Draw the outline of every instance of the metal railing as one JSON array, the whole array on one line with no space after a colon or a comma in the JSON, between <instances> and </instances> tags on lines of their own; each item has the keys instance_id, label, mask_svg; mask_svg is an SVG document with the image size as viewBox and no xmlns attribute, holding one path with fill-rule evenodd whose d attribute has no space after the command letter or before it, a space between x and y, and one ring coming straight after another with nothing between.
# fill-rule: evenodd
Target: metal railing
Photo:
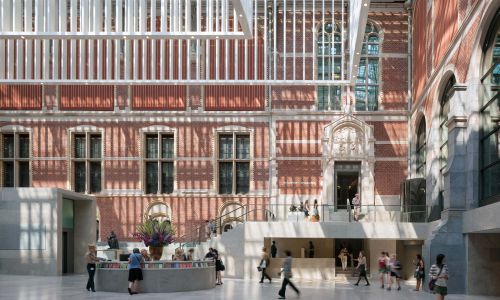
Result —
<instances>
[{"instance_id":1,"label":"metal railing","mask_svg":"<svg viewBox=\"0 0 500 300\"><path fill-rule=\"evenodd\" d=\"M428 222L428 218L433 207L425 205L362 205L358 206L334 205L326 204L318 205L319 218L312 218L313 212L312 206L308 212L308 217L305 209L300 210L299 206L287 204L274 204L269 207L278 221L290 221L297 222L306 221L333 222L337 221L352 222L356 221L369 222Z\"/></svg>"}]
</instances>

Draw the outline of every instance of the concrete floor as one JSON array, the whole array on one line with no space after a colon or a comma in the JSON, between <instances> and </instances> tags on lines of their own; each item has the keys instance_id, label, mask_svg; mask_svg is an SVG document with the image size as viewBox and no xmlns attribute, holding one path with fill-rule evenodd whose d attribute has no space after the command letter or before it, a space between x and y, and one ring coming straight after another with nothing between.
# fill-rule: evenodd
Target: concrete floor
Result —
<instances>
[{"instance_id":1,"label":"concrete floor","mask_svg":"<svg viewBox=\"0 0 500 300\"><path fill-rule=\"evenodd\" d=\"M165 294L141 294L131 296L127 294L127 283L124 281L124 293L109 293L99 292L93 293L85 291L86 276L76 275L57 277L27 276L16 276L0 275L0 299L18 300L47 300L68 299L72 300L85 299L122 299L132 297L129 299L174 299L178 300L191 299L209 300L214 299L235 299L240 300L277 299L277 293L281 284L277 282L260 284L256 282L247 280L225 279L223 285L210 290L192 292ZM295 282L302 292L301 299L307 299L364 300L368 299L373 300L415 300L419 299L426 300L434 299L433 295L423 292L412 292L413 286L404 286L401 291L389 291L383 290L374 282L372 286L367 287L363 286L356 287L348 282L305 282ZM475 300L500 299L500 297L489 297L450 295L446 300ZM296 295L291 289L287 288L287 299L297 299Z\"/></svg>"}]
</instances>

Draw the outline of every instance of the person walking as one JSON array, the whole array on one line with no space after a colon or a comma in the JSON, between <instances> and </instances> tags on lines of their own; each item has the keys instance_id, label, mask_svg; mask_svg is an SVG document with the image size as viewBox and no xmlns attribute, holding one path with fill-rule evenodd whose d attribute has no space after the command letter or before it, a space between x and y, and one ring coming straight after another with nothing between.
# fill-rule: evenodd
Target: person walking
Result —
<instances>
[{"instance_id":1,"label":"person walking","mask_svg":"<svg viewBox=\"0 0 500 300\"><path fill-rule=\"evenodd\" d=\"M358 259L356 259L358 262L358 264L356 268L359 272L359 275L357 283L354 285L358 286L361 279L362 278L364 278L366 281L366 286L369 286L370 284L367 278L367 276L366 269L367 271L366 264L366 258L363 253L363 251L360 251L359 254Z\"/></svg>"},{"instance_id":2,"label":"person walking","mask_svg":"<svg viewBox=\"0 0 500 300\"><path fill-rule=\"evenodd\" d=\"M419 291L422 283L424 281L425 277L425 265L423 260L421 254L417 254L416 257L416 261L414 261L414 263L416 267L414 276L416 279L416 287L414 291Z\"/></svg>"},{"instance_id":3,"label":"person walking","mask_svg":"<svg viewBox=\"0 0 500 300\"><path fill-rule=\"evenodd\" d=\"M429 274L431 281L434 281L434 287L432 290L436 296L436 300L444 300L447 293L447 283L449 276L448 267L444 262L445 258L445 254L438 254L436 258L436 263L432 265L429 271Z\"/></svg>"},{"instance_id":4,"label":"person walking","mask_svg":"<svg viewBox=\"0 0 500 300\"><path fill-rule=\"evenodd\" d=\"M269 255L267 254L265 246L263 249L262 247L262 253L261 260L259 266L262 273L259 283L263 283L265 277L266 278L270 281L268 282L271 283L272 281L271 277L266 273L266 270L270 263Z\"/></svg>"},{"instance_id":5,"label":"person walking","mask_svg":"<svg viewBox=\"0 0 500 300\"><path fill-rule=\"evenodd\" d=\"M93 244L89 244L88 247L88 252L86 253L87 269L88 275L89 275L86 287L86 290L89 291L96 292L95 289L94 278L96 267L96 263L102 260L97 257L97 253L96 246Z\"/></svg>"},{"instance_id":6,"label":"person walking","mask_svg":"<svg viewBox=\"0 0 500 300\"><path fill-rule=\"evenodd\" d=\"M284 262L282 266L282 271L279 272L278 275L284 274L284 276L281 288L278 293L279 297L279 299L285 299L286 286L289 284L296 293L299 298L301 293L298 289L290 280L292 276L292 262L291 251L287 250L284 251L286 257Z\"/></svg>"},{"instance_id":7,"label":"person walking","mask_svg":"<svg viewBox=\"0 0 500 300\"><path fill-rule=\"evenodd\" d=\"M385 285L386 264L386 260L385 251L383 251L382 250L381 255L378 259L379 275L380 280L381 284L381 288L384 289Z\"/></svg>"},{"instance_id":8,"label":"person walking","mask_svg":"<svg viewBox=\"0 0 500 300\"><path fill-rule=\"evenodd\" d=\"M321 221L320 220L320 216L319 214L318 203L316 199L315 198L313 205L313 213L312 211L314 221L317 222Z\"/></svg>"},{"instance_id":9,"label":"person walking","mask_svg":"<svg viewBox=\"0 0 500 300\"><path fill-rule=\"evenodd\" d=\"M274 241L272 241L271 250L271 256L272 258L276 258L277 253L277 249L276 242Z\"/></svg>"},{"instance_id":10,"label":"person walking","mask_svg":"<svg viewBox=\"0 0 500 300\"><path fill-rule=\"evenodd\" d=\"M397 258L396 254L393 254L390 261L390 278L389 287L386 289L390 291L394 282L394 278L397 283L398 287L397 290L400 291L401 289L400 283L401 275L401 270L402 268L401 263Z\"/></svg>"},{"instance_id":11,"label":"person walking","mask_svg":"<svg viewBox=\"0 0 500 300\"><path fill-rule=\"evenodd\" d=\"M143 279L141 264L144 263L144 259L140 252L138 248L134 248L133 253L129 256L128 263L129 274L128 277L129 284L128 285L128 291L130 295L138 294L138 287L139 281L142 281Z\"/></svg>"},{"instance_id":12,"label":"person walking","mask_svg":"<svg viewBox=\"0 0 500 300\"><path fill-rule=\"evenodd\" d=\"M341 260L342 270L345 271L347 270L347 266L348 258L349 253L346 247L344 246L341 250L339 256Z\"/></svg>"}]
</instances>

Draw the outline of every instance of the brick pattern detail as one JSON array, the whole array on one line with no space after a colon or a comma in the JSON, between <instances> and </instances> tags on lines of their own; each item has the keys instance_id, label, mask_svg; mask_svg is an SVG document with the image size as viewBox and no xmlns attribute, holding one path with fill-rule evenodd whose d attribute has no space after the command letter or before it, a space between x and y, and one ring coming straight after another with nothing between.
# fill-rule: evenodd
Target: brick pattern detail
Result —
<instances>
[{"instance_id":1,"label":"brick pattern detail","mask_svg":"<svg viewBox=\"0 0 500 300\"><path fill-rule=\"evenodd\" d=\"M186 104L186 86L173 86L154 85L150 86L132 86L132 109L137 110L185 110Z\"/></svg>"},{"instance_id":2,"label":"brick pattern detail","mask_svg":"<svg viewBox=\"0 0 500 300\"><path fill-rule=\"evenodd\" d=\"M407 141L407 122L369 122L370 125L374 125L374 136L376 141Z\"/></svg>"},{"instance_id":3,"label":"brick pattern detail","mask_svg":"<svg viewBox=\"0 0 500 300\"><path fill-rule=\"evenodd\" d=\"M384 58L382 61L381 81L383 82L382 89L380 93L381 100L384 110L403 110L407 109L408 79L408 58Z\"/></svg>"},{"instance_id":4,"label":"brick pattern detail","mask_svg":"<svg viewBox=\"0 0 500 300\"><path fill-rule=\"evenodd\" d=\"M453 40L458 30L458 0L450 0L444 1L438 0L434 0L433 5L435 22L434 23L434 52L434 67L438 65L443 58L445 53Z\"/></svg>"},{"instance_id":5,"label":"brick pattern detail","mask_svg":"<svg viewBox=\"0 0 500 300\"><path fill-rule=\"evenodd\" d=\"M33 85L0 85L0 110L38 110L42 108L42 87Z\"/></svg>"},{"instance_id":6,"label":"brick pattern detail","mask_svg":"<svg viewBox=\"0 0 500 300\"><path fill-rule=\"evenodd\" d=\"M405 144L376 144L375 147L375 156L378 157L405 157L407 156L408 146Z\"/></svg>"},{"instance_id":7,"label":"brick pattern detail","mask_svg":"<svg viewBox=\"0 0 500 300\"><path fill-rule=\"evenodd\" d=\"M265 86L205 86L205 109L209 111L222 111L227 110L232 111L236 110L253 111L262 111L265 107Z\"/></svg>"},{"instance_id":8,"label":"brick pattern detail","mask_svg":"<svg viewBox=\"0 0 500 300\"><path fill-rule=\"evenodd\" d=\"M322 145L319 143L303 143L299 144L283 143L278 143L276 146L276 155L279 157L318 157L322 155Z\"/></svg>"},{"instance_id":9,"label":"brick pattern detail","mask_svg":"<svg viewBox=\"0 0 500 300\"><path fill-rule=\"evenodd\" d=\"M322 185L322 172L321 161L292 160L294 161L278 161L278 186L281 194L292 195L316 195L321 193Z\"/></svg>"},{"instance_id":10,"label":"brick pattern detail","mask_svg":"<svg viewBox=\"0 0 500 300\"><path fill-rule=\"evenodd\" d=\"M400 191L400 183L407 178L407 163L400 161L395 162L391 161L377 161L375 164L375 193L379 195L399 195Z\"/></svg>"},{"instance_id":11,"label":"brick pattern detail","mask_svg":"<svg viewBox=\"0 0 500 300\"><path fill-rule=\"evenodd\" d=\"M248 211L252 211L247 217L248 220L265 220L265 212L260 209L267 206L269 201L266 197L208 197L204 196L196 197L170 197L166 196L154 197L143 196L135 197L97 197L97 204L101 219L100 222L100 236L101 240L105 240L107 234L113 229L121 241L136 241L132 235L136 230L136 226L143 220L144 214L149 204L154 201L161 201L166 203L171 209L173 222L177 229L177 242L181 242L189 239L190 234L197 226L203 226L205 220L215 218L218 214L218 210L224 202L237 202L248 206ZM203 236L205 227L201 227Z\"/></svg>"},{"instance_id":12,"label":"brick pattern detail","mask_svg":"<svg viewBox=\"0 0 500 300\"><path fill-rule=\"evenodd\" d=\"M101 110L114 110L114 90L113 86L99 86L77 85L65 85L60 87L60 110L86 110L90 111Z\"/></svg>"}]
</instances>

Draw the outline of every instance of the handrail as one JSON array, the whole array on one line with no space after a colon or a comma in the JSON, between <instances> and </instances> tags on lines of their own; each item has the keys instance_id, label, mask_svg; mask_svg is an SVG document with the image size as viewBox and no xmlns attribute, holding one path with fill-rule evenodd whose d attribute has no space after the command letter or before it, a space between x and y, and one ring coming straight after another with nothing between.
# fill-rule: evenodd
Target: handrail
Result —
<instances>
[{"instance_id":1,"label":"handrail","mask_svg":"<svg viewBox=\"0 0 500 300\"><path fill-rule=\"evenodd\" d=\"M192 237L193 232L197 232L205 226L203 223L202 225L198 225L198 226L191 230L187 233L179 237L177 237L177 239L181 239L190 236L188 237ZM249 205L246 204L239 207L232 210L233 211L228 212L223 215L217 217L217 219L221 219L221 218L230 214L239 209L245 208ZM200 238L200 234L198 233L198 243L201 243ZM215 229L216 231L218 227L216 223L215 225ZM182 247L182 243L178 243L180 244L180 247Z\"/></svg>"},{"instance_id":2,"label":"handrail","mask_svg":"<svg viewBox=\"0 0 500 300\"><path fill-rule=\"evenodd\" d=\"M262 211L266 212L266 218L271 217L273 221L275 218L274 213L271 211L267 209L263 208L257 208L245 212L240 215L236 216L236 218L246 217L247 216L251 213L257 211ZM187 236L192 236L191 234L194 230L198 230L200 229L205 225L199 225L193 230L191 230L189 234L185 234L178 239L183 238ZM222 223L215 225L215 230L221 234L222 234ZM245 205L225 214L220 216L219 218L221 218L239 209L248 206L246 205ZM198 233L198 244L200 244L200 237ZM179 243L181 248L183 243ZM245 221L247 221L247 218L245 218ZM188 243L190 242L186 242L184 244Z\"/></svg>"}]
</instances>

